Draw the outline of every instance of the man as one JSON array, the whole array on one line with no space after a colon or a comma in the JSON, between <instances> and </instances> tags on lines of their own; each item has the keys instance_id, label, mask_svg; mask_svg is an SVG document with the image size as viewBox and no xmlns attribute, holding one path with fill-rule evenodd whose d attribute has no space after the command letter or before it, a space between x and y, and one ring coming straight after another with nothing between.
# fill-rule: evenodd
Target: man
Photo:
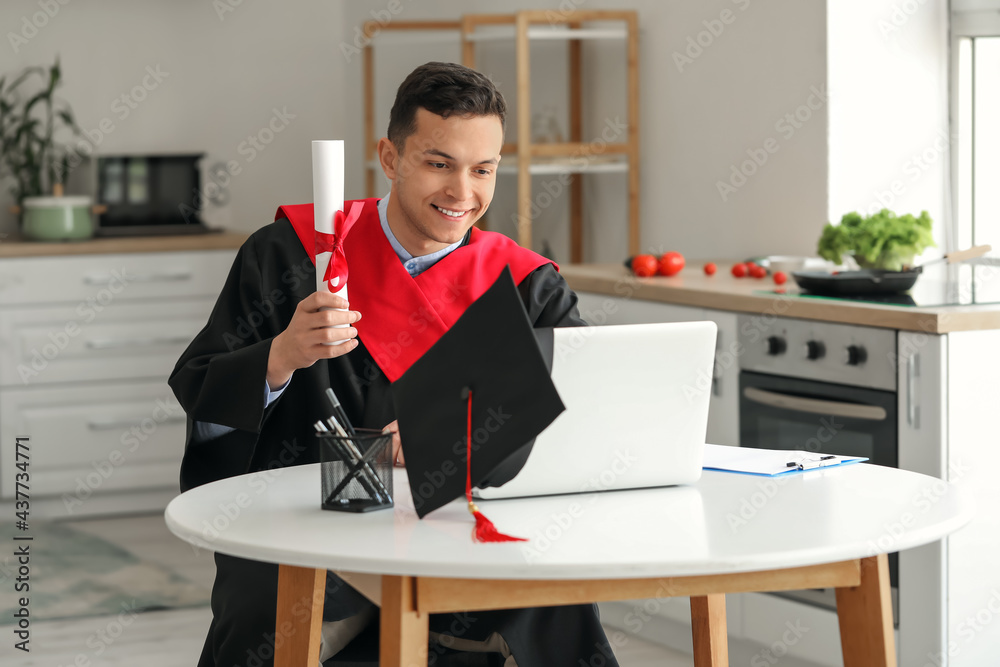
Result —
<instances>
[{"instance_id":1,"label":"man","mask_svg":"<svg viewBox=\"0 0 1000 667\"><path fill-rule=\"evenodd\" d=\"M255 232L240 250L209 322L178 361L169 383L189 416L188 438L180 475L183 490L227 476L319 461L311 424L328 413L323 390L332 386L354 426L396 430L390 384L430 343L434 328L447 328L504 267L510 266L530 320L535 327L581 325L575 296L550 262L502 236L471 229L491 203L504 133L505 101L489 80L479 73L455 64L429 63L414 70L401 85L391 112L388 136L377 145L381 167L393 185L388 198L364 201L364 212L345 240L351 304L327 292L314 292L315 268L302 243L311 244L312 206L280 207L277 221ZM599 654L602 664L615 665L593 605L476 613L457 620L451 615L432 615L431 630L446 635L441 644L498 651L511 666L530 667L588 664ZM199 666L268 664L274 642L277 566L216 554L217 575L212 597L213 618ZM373 617L373 605L329 572L323 628L327 653L334 653ZM400 452L397 433L393 450Z\"/></svg>"}]
</instances>

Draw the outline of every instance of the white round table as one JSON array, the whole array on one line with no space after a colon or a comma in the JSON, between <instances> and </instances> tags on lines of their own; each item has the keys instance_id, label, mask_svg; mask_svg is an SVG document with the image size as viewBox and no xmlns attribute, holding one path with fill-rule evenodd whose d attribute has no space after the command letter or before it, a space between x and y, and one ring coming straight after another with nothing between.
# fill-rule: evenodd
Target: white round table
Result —
<instances>
[{"instance_id":1,"label":"white round table","mask_svg":"<svg viewBox=\"0 0 1000 667\"><path fill-rule=\"evenodd\" d=\"M470 537L474 523L462 498L418 521L404 471L395 471L395 508L361 515L321 510L319 465L315 464L234 477L198 487L173 499L166 511L166 523L177 536L197 546L232 555L280 564L278 624L293 619L301 631L276 658L276 665L315 665L325 570L332 569L382 605L382 665L408 664L426 644L427 613L691 595L696 665L727 665L724 593L836 587L845 665L895 665L886 553L930 543L960 528L973 517L972 503L954 486L925 475L862 463L773 478L707 471L696 485L688 486L477 502L500 531L530 539L527 543L475 544ZM290 605L311 593L313 604L308 618Z\"/></svg>"}]
</instances>

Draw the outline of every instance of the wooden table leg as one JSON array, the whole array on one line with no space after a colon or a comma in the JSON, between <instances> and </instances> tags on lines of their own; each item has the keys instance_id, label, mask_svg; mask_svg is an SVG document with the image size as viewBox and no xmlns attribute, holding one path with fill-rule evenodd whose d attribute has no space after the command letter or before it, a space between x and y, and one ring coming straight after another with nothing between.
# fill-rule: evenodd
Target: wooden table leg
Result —
<instances>
[{"instance_id":1,"label":"wooden table leg","mask_svg":"<svg viewBox=\"0 0 1000 667\"><path fill-rule=\"evenodd\" d=\"M845 667L896 667L896 657L893 628L888 561L886 554L860 559L860 584L856 587L836 588L836 597L843 656Z\"/></svg>"},{"instance_id":2,"label":"wooden table leg","mask_svg":"<svg viewBox=\"0 0 1000 667\"><path fill-rule=\"evenodd\" d=\"M694 596L690 597L694 658L694 666L699 667L728 667L728 651L725 594L711 594L704 596Z\"/></svg>"},{"instance_id":3,"label":"wooden table leg","mask_svg":"<svg viewBox=\"0 0 1000 667\"><path fill-rule=\"evenodd\" d=\"M429 615L416 611L416 577L384 575L382 579L382 594L380 640L380 667L415 667L427 665L427 655L429 624Z\"/></svg>"},{"instance_id":4,"label":"wooden table leg","mask_svg":"<svg viewBox=\"0 0 1000 667\"><path fill-rule=\"evenodd\" d=\"M315 667L318 663L320 653L321 627L325 594L326 570L285 565L279 565L277 610L274 648L274 667Z\"/></svg>"}]
</instances>

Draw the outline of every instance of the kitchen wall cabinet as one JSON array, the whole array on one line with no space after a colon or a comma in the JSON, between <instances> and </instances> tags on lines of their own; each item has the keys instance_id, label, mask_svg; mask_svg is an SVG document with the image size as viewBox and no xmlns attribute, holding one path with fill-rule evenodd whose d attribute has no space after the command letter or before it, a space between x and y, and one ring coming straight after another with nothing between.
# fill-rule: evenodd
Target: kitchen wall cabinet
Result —
<instances>
[{"instance_id":1,"label":"kitchen wall cabinet","mask_svg":"<svg viewBox=\"0 0 1000 667\"><path fill-rule=\"evenodd\" d=\"M165 381L185 346L204 325L232 263L235 250L217 250L8 258L0 261L0 502L10 503L15 496L15 438L27 435L30 448L30 488L33 517L59 517L159 509L178 491L178 471L184 443L185 416Z\"/></svg>"}]
</instances>

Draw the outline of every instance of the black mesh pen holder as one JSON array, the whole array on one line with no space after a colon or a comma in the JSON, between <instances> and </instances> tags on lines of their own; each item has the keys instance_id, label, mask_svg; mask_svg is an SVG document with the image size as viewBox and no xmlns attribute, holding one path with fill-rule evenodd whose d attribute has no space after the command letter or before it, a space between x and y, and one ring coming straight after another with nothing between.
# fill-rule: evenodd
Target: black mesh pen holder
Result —
<instances>
[{"instance_id":1,"label":"black mesh pen holder","mask_svg":"<svg viewBox=\"0 0 1000 667\"><path fill-rule=\"evenodd\" d=\"M393 507L393 477L392 434L368 429L357 429L354 437L343 437L330 432L317 434L320 450L322 489L321 507L327 510L354 512L364 512Z\"/></svg>"}]
</instances>

